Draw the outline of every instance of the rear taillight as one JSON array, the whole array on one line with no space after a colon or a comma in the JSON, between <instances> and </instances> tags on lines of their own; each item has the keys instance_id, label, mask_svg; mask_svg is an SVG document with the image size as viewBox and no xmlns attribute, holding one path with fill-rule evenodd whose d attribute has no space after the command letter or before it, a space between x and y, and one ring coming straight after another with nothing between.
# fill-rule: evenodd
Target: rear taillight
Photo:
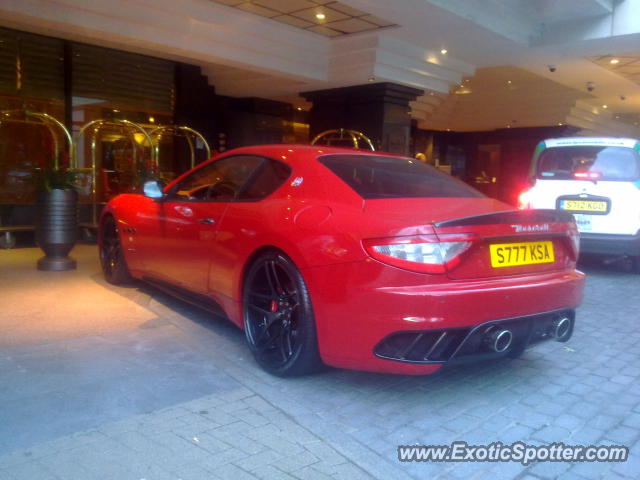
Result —
<instances>
[{"instance_id":1,"label":"rear taillight","mask_svg":"<svg viewBox=\"0 0 640 480\"><path fill-rule=\"evenodd\" d=\"M581 171L579 172L575 172L574 174L574 178L578 179L587 180L597 180L601 178L601 174L599 172L593 171L585 172L587 171Z\"/></svg>"},{"instance_id":2,"label":"rear taillight","mask_svg":"<svg viewBox=\"0 0 640 480\"><path fill-rule=\"evenodd\" d=\"M531 207L531 189L526 189L519 194L518 199L518 209L530 209Z\"/></svg>"},{"instance_id":3,"label":"rear taillight","mask_svg":"<svg viewBox=\"0 0 640 480\"><path fill-rule=\"evenodd\" d=\"M571 241L572 251L573 249L574 261L578 259L580 248L580 236L579 232L575 223L573 223L569 231L569 237Z\"/></svg>"},{"instance_id":4,"label":"rear taillight","mask_svg":"<svg viewBox=\"0 0 640 480\"><path fill-rule=\"evenodd\" d=\"M370 256L384 263L408 270L421 273L442 274L452 269L460 263L462 254L467 251L478 237L474 235L458 234L437 235L423 235L396 237L377 239L368 239L363 241L363 245Z\"/></svg>"}]
</instances>

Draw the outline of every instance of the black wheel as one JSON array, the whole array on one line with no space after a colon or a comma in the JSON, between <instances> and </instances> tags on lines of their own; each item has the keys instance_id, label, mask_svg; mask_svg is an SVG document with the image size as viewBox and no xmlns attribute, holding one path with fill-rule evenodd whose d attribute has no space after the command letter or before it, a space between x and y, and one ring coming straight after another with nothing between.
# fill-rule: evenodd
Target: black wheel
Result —
<instances>
[{"instance_id":1,"label":"black wheel","mask_svg":"<svg viewBox=\"0 0 640 480\"><path fill-rule=\"evenodd\" d=\"M122 248L118 231L114 217L109 216L104 221L102 227L102 240L100 244L100 260L105 279L110 283L118 285L129 283L131 279Z\"/></svg>"},{"instance_id":2,"label":"black wheel","mask_svg":"<svg viewBox=\"0 0 640 480\"><path fill-rule=\"evenodd\" d=\"M267 371L278 376L295 376L307 374L317 371L322 365L319 357L313 309L303 277L290 259L280 252L272 252L260 256L249 268L245 278L243 300L245 334L250 348L258 364Z\"/></svg>"}]
</instances>

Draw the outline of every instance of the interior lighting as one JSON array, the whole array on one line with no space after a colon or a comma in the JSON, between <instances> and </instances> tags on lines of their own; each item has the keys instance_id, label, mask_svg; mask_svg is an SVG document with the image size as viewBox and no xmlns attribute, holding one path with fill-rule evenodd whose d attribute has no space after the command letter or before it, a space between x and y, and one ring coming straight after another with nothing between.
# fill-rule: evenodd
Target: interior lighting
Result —
<instances>
[{"instance_id":1,"label":"interior lighting","mask_svg":"<svg viewBox=\"0 0 640 480\"><path fill-rule=\"evenodd\" d=\"M320 12L318 13L316 13L315 18L319 20L324 20L326 19L326 15L324 13Z\"/></svg>"},{"instance_id":2,"label":"interior lighting","mask_svg":"<svg viewBox=\"0 0 640 480\"><path fill-rule=\"evenodd\" d=\"M444 48L443 49L442 48L440 52L442 55L446 55L448 52L448 50Z\"/></svg>"},{"instance_id":3,"label":"interior lighting","mask_svg":"<svg viewBox=\"0 0 640 480\"><path fill-rule=\"evenodd\" d=\"M134 137L135 142L142 145L144 142L146 138L144 134L140 132L137 132L133 134L133 139Z\"/></svg>"},{"instance_id":4,"label":"interior lighting","mask_svg":"<svg viewBox=\"0 0 640 480\"><path fill-rule=\"evenodd\" d=\"M617 64L619 63L619 59L615 58L612 58L610 61L611 64Z\"/></svg>"}]
</instances>

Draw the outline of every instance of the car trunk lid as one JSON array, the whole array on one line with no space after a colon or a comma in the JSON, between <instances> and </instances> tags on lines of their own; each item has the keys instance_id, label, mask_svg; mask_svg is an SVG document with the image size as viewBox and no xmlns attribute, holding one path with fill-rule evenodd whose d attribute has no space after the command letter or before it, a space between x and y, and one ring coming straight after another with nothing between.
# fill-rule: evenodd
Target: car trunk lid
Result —
<instances>
[{"instance_id":1,"label":"car trunk lid","mask_svg":"<svg viewBox=\"0 0 640 480\"><path fill-rule=\"evenodd\" d=\"M464 259L453 269L447 272L448 276L453 279L463 279L515 275L573 268L577 259L578 232L572 216L564 211L549 210L514 210L482 214L441 221L434 224L434 231L441 238L454 234L475 235L476 241L464 254Z\"/></svg>"}]
</instances>

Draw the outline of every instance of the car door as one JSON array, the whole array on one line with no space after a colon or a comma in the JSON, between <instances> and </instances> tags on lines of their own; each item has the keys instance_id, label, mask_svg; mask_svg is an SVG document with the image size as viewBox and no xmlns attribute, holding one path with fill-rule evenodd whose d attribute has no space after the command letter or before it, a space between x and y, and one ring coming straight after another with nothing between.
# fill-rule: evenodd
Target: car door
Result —
<instances>
[{"instance_id":1,"label":"car door","mask_svg":"<svg viewBox=\"0 0 640 480\"><path fill-rule=\"evenodd\" d=\"M216 247L212 254L209 277L209 292L228 298L234 298L233 282L247 257L260 246L264 245L265 239L269 237L269 232L279 221L287 220L289 200L276 192L291 175L291 167L283 162L265 157L263 161L254 171L234 200L229 204L225 214L219 225L216 238Z\"/></svg>"},{"instance_id":2,"label":"car door","mask_svg":"<svg viewBox=\"0 0 640 480\"><path fill-rule=\"evenodd\" d=\"M150 222L156 225L154 247L146 256L146 270L158 279L200 294L207 294L209 267L212 254L216 247L216 239L218 227L230 203L234 201L246 182L263 160L260 156L239 155L220 159L199 168L172 187L163 201L158 203L157 216Z\"/></svg>"}]
</instances>

